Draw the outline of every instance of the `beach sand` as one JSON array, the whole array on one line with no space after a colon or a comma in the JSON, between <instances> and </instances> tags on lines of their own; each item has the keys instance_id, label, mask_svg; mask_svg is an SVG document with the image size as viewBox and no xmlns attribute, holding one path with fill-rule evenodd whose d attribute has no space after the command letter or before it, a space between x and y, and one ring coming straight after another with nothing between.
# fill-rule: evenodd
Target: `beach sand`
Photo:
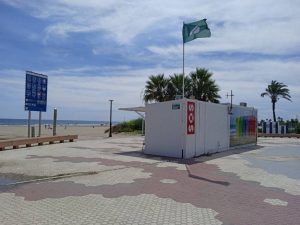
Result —
<instances>
[{"instance_id":1,"label":"beach sand","mask_svg":"<svg viewBox=\"0 0 300 225\"><path fill-rule=\"evenodd\" d=\"M108 137L108 133L104 132L110 127L106 126L102 126L84 125L73 125L71 126L57 126L57 135L66 135L75 134L79 135L79 139L84 140L91 139L95 139ZM0 140L10 139L15 138L26 138L27 136L27 126L21 125L11 125L7 126L3 125L1 126L0 127ZM46 128L46 130L44 125L42 125L41 130L41 136L52 136L53 134L53 130L51 129ZM118 137L127 136L126 134L113 134L113 137ZM38 134L38 127L36 124L35 129L35 136L39 135Z\"/></svg>"}]
</instances>

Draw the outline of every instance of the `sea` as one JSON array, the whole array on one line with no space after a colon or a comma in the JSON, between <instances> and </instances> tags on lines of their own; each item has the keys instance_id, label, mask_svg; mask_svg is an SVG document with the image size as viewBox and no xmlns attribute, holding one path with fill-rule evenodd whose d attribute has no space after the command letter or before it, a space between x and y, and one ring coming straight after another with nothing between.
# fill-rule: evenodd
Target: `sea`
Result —
<instances>
[{"instance_id":1,"label":"sea","mask_svg":"<svg viewBox=\"0 0 300 225\"><path fill-rule=\"evenodd\" d=\"M92 121L74 120L57 120L57 125L66 125L70 126L79 125L93 125L98 126L96 125L102 126L109 125L109 121ZM1 119L0 117L0 126L19 125L27 125L27 119ZM53 120L49 120L46 119L42 120L42 124L53 124ZM36 119L32 119L31 121L31 125L38 125L39 121ZM114 125L120 123L114 121L111 123Z\"/></svg>"}]
</instances>

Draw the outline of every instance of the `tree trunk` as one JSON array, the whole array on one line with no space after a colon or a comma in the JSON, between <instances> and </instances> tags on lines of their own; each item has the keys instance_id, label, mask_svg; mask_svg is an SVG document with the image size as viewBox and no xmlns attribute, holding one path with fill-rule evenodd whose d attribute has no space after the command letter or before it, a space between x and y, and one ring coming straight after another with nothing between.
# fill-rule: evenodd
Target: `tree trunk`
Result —
<instances>
[{"instance_id":1,"label":"tree trunk","mask_svg":"<svg viewBox=\"0 0 300 225\"><path fill-rule=\"evenodd\" d=\"M272 102L273 118L273 121L276 122L275 108L275 102Z\"/></svg>"}]
</instances>

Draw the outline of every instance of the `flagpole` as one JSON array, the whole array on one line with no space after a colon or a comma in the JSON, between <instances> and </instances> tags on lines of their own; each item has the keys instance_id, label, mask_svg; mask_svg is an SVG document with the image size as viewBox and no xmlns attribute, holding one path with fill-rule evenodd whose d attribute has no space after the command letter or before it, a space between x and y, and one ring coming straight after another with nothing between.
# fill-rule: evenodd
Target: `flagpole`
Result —
<instances>
[{"instance_id":1,"label":"flagpole","mask_svg":"<svg viewBox=\"0 0 300 225\"><path fill-rule=\"evenodd\" d=\"M185 87L184 80L185 76L184 69L184 59L185 61L184 52L184 43L187 42L191 41L197 38L200 38L211 37L211 33L209 28L206 22L206 19L201 19L203 20L196 21L192 23L188 23L186 24L183 22L182 34L183 38L183 72L182 93L183 99L185 96Z\"/></svg>"},{"instance_id":2,"label":"flagpole","mask_svg":"<svg viewBox=\"0 0 300 225\"><path fill-rule=\"evenodd\" d=\"M183 43L182 41L183 45L183 75L182 90L182 98L184 98L185 94L185 86L184 81L185 77L184 68L184 37L183 39ZM184 21L183 23L183 29L184 27Z\"/></svg>"}]
</instances>

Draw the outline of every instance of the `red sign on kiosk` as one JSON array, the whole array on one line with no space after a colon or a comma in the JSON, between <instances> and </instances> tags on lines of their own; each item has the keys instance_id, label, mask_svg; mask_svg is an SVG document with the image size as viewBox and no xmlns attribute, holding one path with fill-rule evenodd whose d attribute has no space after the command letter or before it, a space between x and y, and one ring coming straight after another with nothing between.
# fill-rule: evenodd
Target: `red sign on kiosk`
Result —
<instances>
[{"instance_id":1,"label":"red sign on kiosk","mask_svg":"<svg viewBox=\"0 0 300 225\"><path fill-rule=\"evenodd\" d=\"M193 102L187 102L187 133L188 135L193 134L195 134L195 103Z\"/></svg>"}]
</instances>

